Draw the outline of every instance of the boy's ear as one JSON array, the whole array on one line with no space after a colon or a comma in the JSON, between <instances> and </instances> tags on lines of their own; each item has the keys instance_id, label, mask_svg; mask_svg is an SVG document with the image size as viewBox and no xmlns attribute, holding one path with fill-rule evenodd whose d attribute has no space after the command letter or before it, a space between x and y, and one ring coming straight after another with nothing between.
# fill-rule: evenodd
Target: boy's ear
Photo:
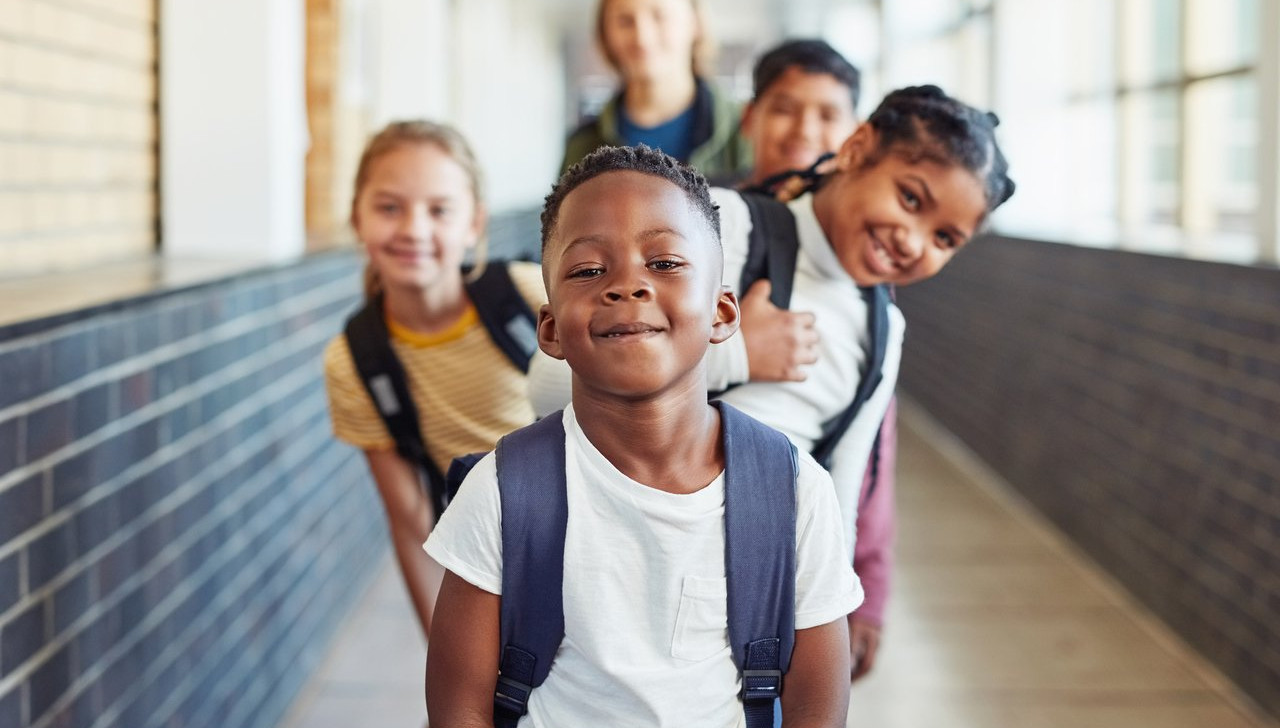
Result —
<instances>
[{"instance_id":1,"label":"boy's ear","mask_svg":"<svg viewBox=\"0 0 1280 728\"><path fill-rule=\"evenodd\" d=\"M866 159L870 158L875 149L877 133L870 123L862 122L842 145L836 156L836 167L838 171L843 172L860 168Z\"/></svg>"},{"instance_id":2,"label":"boy's ear","mask_svg":"<svg viewBox=\"0 0 1280 728\"><path fill-rule=\"evenodd\" d=\"M539 348L546 354L556 359L564 360L564 357L558 339L558 334L554 318L551 313L549 304L543 304L539 310L537 326L537 333Z\"/></svg>"},{"instance_id":3,"label":"boy's ear","mask_svg":"<svg viewBox=\"0 0 1280 728\"><path fill-rule=\"evenodd\" d=\"M713 322L710 343L715 344L720 343L728 339L738 330L740 322L740 308L735 293L726 286L722 286L716 304L716 314Z\"/></svg>"}]
</instances>

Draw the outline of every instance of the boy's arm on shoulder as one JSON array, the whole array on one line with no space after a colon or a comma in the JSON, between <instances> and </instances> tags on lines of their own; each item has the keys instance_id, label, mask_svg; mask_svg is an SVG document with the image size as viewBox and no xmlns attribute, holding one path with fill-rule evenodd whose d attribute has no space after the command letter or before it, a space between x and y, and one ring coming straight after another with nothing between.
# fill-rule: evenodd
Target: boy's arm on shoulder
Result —
<instances>
[{"instance_id":1,"label":"boy's arm on shoulder","mask_svg":"<svg viewBox=\"0 0 1280 728\"><path fill-rule=\"evenodd\" d=\"M451 572L446 572L435 611L426 667L426 700L431 724L454 728L492 728L494 691L498 672L500 596L484 591Z\"/></svg>"},{"instance_id":2,"label":"boy's arm on shoulder","mask_svg":"<svg viewBox=\"0 0 1280 728\"><path fill-rule=\"evenodd\" d=\"M806 629L797 630L790 668L785 678L782 700L783 724L789 728L841 728L846 725L849 699L850 661L847 620L842 616L830 622Z\"/></svg>"}]
</instances>

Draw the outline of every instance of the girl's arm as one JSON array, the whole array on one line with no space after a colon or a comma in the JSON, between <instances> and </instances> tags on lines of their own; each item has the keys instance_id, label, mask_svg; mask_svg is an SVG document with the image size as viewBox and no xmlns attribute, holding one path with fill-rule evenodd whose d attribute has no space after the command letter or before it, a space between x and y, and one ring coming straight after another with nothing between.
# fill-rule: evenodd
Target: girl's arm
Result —
<instances>
[{"instance_id":1,"label":"girl's arm","mask_svg":"<svg viewBox=\"0 0 1280 728\"><path fill-rule=\"evenodd\" d=\"M393 548L425 637L430 638L432 629L432 615L443 571L423 550L423 545L430 534L434 517L432 506L422 489L416 469L392 450L366 450L365 455L383 503L389 525Z\"/></svg>"},{"instance_id":2,"label":"girl's arm","mask_svg":"<svg viewBox=\"0 0 1280 728\"><path fill-rule=\"evenodd\" d=\"M826 624L796 631L795 642L790 668L784 679L784 686L781 700L783 723L787 728L843 728L846 724L849 700L850 657L846 617L842 616Z\"/></svg>"},{"instance_id":3,"label":"girl's arm","mask_svg":"<svg viewBox=\"0 0 1280 728\"><path fill-rule=\"evenodd\" d=\"M435 632L430 643L426 668L426 701L431 724L453 728L492 728L494 692L498 670L500 597L478 588L451 572L445 571L435 615Z\"/></svg>"}]
</instances>

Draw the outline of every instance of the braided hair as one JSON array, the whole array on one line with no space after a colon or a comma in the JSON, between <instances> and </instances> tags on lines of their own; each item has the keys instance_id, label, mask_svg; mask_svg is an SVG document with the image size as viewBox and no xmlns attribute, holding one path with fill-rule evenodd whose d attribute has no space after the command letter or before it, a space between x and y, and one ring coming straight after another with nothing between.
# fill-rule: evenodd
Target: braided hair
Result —
<instances>
[{"instance_id":1,"label":"braided hair","mask_svg":"<svg viewBox=\"0 0 1280 728\"><path fill-rule=\"evenodd\" d=\"M895 90L886 97L866 121L877 131L878 146L864 165L873 165L890 152L902 153L913 161L928 160L947 165L959 164L976 176L983 184L988 214L1010 198L1016 186L1008 174L1008 164L997 143L994 131L1000 120L994 113L980 111L948 95L937 86L925 85Z\"/></svg>"},{"instance_id":2,"label":"braided hair","mask_svg":"<svg viewBox=\"0 0 1280 728\"><path fill-rule=\"evenodd\" d=\"M544 253L557 223L561 207L568 194L586 182L605 173L619 171L633 171L658 177L673 183L684 192L692 207L701 214L718 245L720 240L720 223L718 209L710 197L708 185L702 174L661 151L642 144L635 147L601 147L568 169L546 197L541 215L541 245Z\"/></svg>"}]
</instances>

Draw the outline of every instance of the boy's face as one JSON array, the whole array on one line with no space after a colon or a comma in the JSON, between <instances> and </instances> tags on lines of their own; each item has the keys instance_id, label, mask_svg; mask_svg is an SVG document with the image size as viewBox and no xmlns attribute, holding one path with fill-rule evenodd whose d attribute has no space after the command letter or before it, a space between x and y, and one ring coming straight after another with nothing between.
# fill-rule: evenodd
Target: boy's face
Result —
<instances>
[{"instance_id":1,"label":"boy's face","mask_svg":"<svg viewBox=\"0 0 1280 728\"><path fill-rule=\"evenodd\" d=\"M557 223L542 262L550 301L542 310L538 327L540 347L550 356L567 360L575 375L575 389L581 385L612 397L641 398L668 391L682 382L706 394L701 363L709 343L721 342L737 330L738 312L735 296L721 285L722 254L710 228L679 187L656 176L630 171L607 172L580 185L563 200Z\"/></svg>"},{"instance_id":2,"label":"boy's face","mask_svg":"<svg viewBox=\"0 0 1280 728\"><path fill-rule=\"evenodd\" d=\"M838 172L829 187L828 203L815 201L815 212L844 270L861 285L889 284L906 285L933 277L977 233L986 213L986 202L983 184L972 172L957 164L945 164L925 158L914 162L892 149L870 165L865 163L875 150L875 131L865 123L843 146L836 160Z\"/></svg>"},{"instance_id":3,"label":"boy's face","mask_svg":"<svg viewBox=\"0 0 1280 728\"><path fill-rule=\"evenodd\" d=\"M809 73L793 66L786 69L745 111L742 124L744 134L753 147L755 166L752 173L752 182L757 183L773 175L790 170L808 168L823 154L836 152L856 127L857 120L849 88L829 73Z\"/></svg>"}]
</instances>

